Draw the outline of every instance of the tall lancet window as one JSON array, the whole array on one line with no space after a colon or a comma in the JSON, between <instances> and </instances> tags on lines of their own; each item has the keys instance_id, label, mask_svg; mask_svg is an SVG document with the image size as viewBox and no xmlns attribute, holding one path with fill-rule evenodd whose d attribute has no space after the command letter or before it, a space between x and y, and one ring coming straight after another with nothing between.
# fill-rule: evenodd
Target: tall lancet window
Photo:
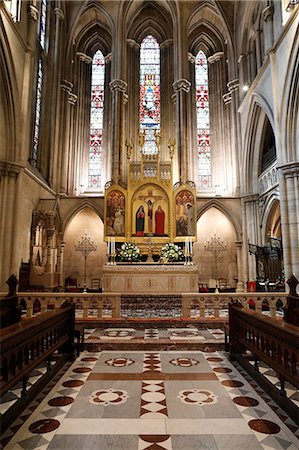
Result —
<instances>
[{"instance_id":1,"label":"tall lancet window","mask_svg":"<svg viewBox=\"0 0 299 450\"><path fill-rule=\"evenodd\" d=\"M92 63L91 92L90 119L90 132L89 155L88 182L88 188L98 190L101 188L102 166L102 148L103 126L104 98L105 61L102 53L99 49L94 55Z\"/></svg>"},{"instance_id":2,"label":"tall lancet window","mask_svg":"<svg viewBox=\"0 0 299 450\"><path fill-rule=\"evenodd\" d=\"M206 55L200 50L197 54L196 58L195 69L196 91L197 130L197 139L198 161L198 187L201 189L211 188L212 184L211 175L211 164L210 141L209 105L208 78L208 67Z\"/></svg>"},{"instance_id":3,"label":"tall lancet window","mask_svg":"<svg viewBox=\"0 0 299 450\"><path fill-rule=\"evenodd\" d=\"M37 166L39 146L40 136L41 109L42 101L42 96L44 73L45 47L46 39L47 10L47 4L46 0L41 1L40 21L39 36L38 59L37 76L36 91L35 110L35 114L33 136L33 145L31 162L34 167Z\"/></svg>"},{"instance_id":4,"label":"tall lancet window","mask_svg":"<svg viewBox=\"0 0 299 450\"><path fill-rule=\"evenodd\" d=\"M149 35L141 42L140 55L140 130L142 138L141 140L142 154L154 154L158 153L157 141L156 137L160 130L160 49L157 41L153 36Z\"/></svg>"}]
</instances>

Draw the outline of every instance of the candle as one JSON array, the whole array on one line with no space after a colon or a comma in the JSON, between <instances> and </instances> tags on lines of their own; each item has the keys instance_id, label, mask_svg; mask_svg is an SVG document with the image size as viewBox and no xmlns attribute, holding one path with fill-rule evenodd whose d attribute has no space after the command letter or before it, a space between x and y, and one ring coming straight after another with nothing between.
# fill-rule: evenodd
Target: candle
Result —
<instances>
[{"instance_id":1,"label":"candle","mask_svg":"<svg viewBox=\"0 0 299 450\"><path fill-rule=\"evenodd\" d=\"M190 255L192 255L193 250L192 245L192 241L190 238Z\"/></svg>"},{"instance_id":2,"label":"candle","mask_svg":"<svg viewBox=\"0 0 299 450\"><path fill-rule=\"evenodd\" d=\"M108 247L108 255L112 254L111 253L111 239L109 236L107 241Z\"/></svg>"},{"instance_id":3,"label":"candle","mask_svg":"<svg viewBox=\"0 0 299 450\"><path fill-rule=\"evenodd\" d=\"M188 244L186 240L185 242L185 255L189 254L188 253Z\"/></svg>"}]
</instances>

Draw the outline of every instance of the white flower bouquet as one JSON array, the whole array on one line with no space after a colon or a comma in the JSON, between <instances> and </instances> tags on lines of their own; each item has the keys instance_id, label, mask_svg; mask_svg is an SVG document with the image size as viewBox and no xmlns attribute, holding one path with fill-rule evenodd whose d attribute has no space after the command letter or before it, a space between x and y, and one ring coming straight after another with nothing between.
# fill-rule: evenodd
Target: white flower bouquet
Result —
<instances>
[{"instance_id":1,"label":"white flower bouquet","mask_svg":"<svg viewBox=\"0 0 299 450\"><path fill-rule=\"evenodd\" d=\"M122 262L135 262L140 260L140 250L135 243L123 243L119 251L119 260Z\"/></svg>"},{"instance_id":2,"label":"white flower bouquet","mask_svg":"<svg viewBox=\"0 0 299 450\"><path fill-rule=\"evenodd\" d=\"M161 248L160 256L160 260L168 262L177 262L184 261L185 258L182 249L178 245L171 243L167 244Z\"/></svg>"}]
</instances>

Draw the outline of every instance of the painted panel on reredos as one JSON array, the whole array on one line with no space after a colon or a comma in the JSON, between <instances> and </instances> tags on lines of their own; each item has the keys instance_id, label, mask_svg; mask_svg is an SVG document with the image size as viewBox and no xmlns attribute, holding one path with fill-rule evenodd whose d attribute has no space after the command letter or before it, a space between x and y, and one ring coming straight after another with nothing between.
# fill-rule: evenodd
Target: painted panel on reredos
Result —
<instances>
[{"instance_id":1,"label":"painted panel on reredos","mask_svg":"<svg viewBox=\"0 0 299 450\"><path fill-rule=\"evenodd\" d=\"M106 198L106 236L125 236L125 197L123 193L117 190L114 190L109 193Z\"/></svg>"}]
</instances>

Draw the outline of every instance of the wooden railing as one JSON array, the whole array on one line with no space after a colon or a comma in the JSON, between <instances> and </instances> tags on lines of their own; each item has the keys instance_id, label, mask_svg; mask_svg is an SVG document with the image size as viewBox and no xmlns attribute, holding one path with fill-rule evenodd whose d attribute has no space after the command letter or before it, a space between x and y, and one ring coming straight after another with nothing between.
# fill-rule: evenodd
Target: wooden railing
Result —
<instances>
[{"instance_id":1,"label":"wooden railing","mask_svg":"<svg viewBox=\"0 0 299 450\"><path fill-rule=\"evenodd\" d=\"M0 392L1 396L14 386L18 381L22 380L23 384L23 390L22 395L26 394L26 385L30 372L45 360L49 359L57 349L61 349L64 353L73 354L74 320L74 310L73 306L68 306L27 320L23 320L19 323L8 327L0 331L1 363L1 369Z\"/></svg>"},{"instance_id":2,"label":"wooden railing","mask_svg":"<svg viewBox=\"0 0 299 450\"><path fill-rule=\"evenodd\" d=\"M288 381L299 389L299 328L284 321L266 317L261 315L255 311L245 310L239 306L230 305L229 312L229 327L230 351L232 355L240 355L245 354L245 350L249 350L256 360L262 360L270 367L275 370L280 381L281 381L282 391L284 391L284 381Z\"/></svg>"},{"instance_id":3,"label":"wooden railing","mask_svg":"<svg viewBox=\"0 0 299 450\"><path fill-rule=\"evenodd\" d=\"M256 311L261 312L266 309L271 317L276 317L280 312L282 316L282 310L286 303L286 293L280 292L250 293L184 293L175 296L175 303L169 297L156 294L149 296L140 294L140 302L135 293L131 303L131 307L127 307L130 300L128 295L123 296L119 293L68 293L18 292L18 302L29 319L37 313L59 308L66 301L74 304L76 309L76 316L84 319L91 318L95 319L108 318L129 318L148 317L152 314L157 317L200 318L218 318L222 316L224 311L228 309L228 305L236 301L240 302L244 308L255 308ZM155 308L154 302L155 297L159 308ZM149 309L149 297L152 307ZM171 305L175 304L175 308Z\"/></svg>"}]
</instances>

